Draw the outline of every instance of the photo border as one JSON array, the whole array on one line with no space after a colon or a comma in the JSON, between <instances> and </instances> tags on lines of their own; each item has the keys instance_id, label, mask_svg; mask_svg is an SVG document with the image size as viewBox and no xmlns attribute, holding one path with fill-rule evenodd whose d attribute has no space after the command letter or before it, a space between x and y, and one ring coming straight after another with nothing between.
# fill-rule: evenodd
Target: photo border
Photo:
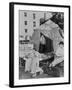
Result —
<instances>
[{"instance_id":1,"label":"photo border","mask_svg":"<svg viewBox=\"0 0 72 90\"><path fill-rule=\"evenodd\" d=\"M26 3L14 2L10 2L9 5L9 86L12 87L27 87L31 86L29 87L34 86L41 86L54 85L59 85L66 84L70 84L70 6L68 5L56 5L48 4L44 4L30 3ZM69 40L69 48L68 46L69 50L68 52L69 54L69 75L68 82L56 83L52 83L48 84L50 83L46 84L41 84L27 85L20 85L14 86L14 5L26 5L39 6L52 7L59 7L68 8L69 10L69 18L68 16L69 20L69 38L68 36Z\"/></svg>"}]
</instances>

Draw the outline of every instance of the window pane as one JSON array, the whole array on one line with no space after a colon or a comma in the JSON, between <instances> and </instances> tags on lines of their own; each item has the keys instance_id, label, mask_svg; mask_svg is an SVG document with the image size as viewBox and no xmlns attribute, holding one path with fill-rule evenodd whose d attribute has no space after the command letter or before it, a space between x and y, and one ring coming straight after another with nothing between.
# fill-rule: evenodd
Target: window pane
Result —
<instances>
[{"instance_id":1,"label":"window pane","mask_svg":"<svg viewBox=\"0 0 72 90\"><path fill-rule=\"evenodd\" d=\"M34 12L33 14L33 19L37 18L36 17L36 14Z\"/></svg>"},{"instance_id":2,"label":"window pane","mask_svg":"<svg viewBox=\"0 0 72 90\"><path fill-rule=\"evenodd\" d=\"M27 21L24 21L24 24L27 25Z\"/></svg>"},{"instance_id":3,"label":"window pane","mask_svg":"<svg viewBox=\"0 0 72 90\"><path fill-rule=\"evenodd\" d=\"M33 27L36 27L36 22L34 20L33 25Z\"/></svg>"},{"instance_id":4,"label":"window pane","mask_svg":"<svg viewBox=\"0 0 72 90\"><path fill-rule=\"evenodd\" d=\"M27 17L27 13L25 12L24 11L24 16Z\"/></svg>"},{"instance_id":5,"label":"window pane","mask_svg":"<svg viewBox=\"0 0 72 90\"><path fill-rule=\"evenodd\" d=\"M27 29L25 29L25 33L27 33Z\"/></svg>"}]
</instances>

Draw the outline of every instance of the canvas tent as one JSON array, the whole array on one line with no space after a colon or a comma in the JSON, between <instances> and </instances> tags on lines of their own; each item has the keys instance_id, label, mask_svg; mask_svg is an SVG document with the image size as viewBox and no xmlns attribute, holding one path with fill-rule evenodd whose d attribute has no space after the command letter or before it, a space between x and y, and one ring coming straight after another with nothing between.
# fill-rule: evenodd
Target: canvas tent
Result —
<instances>
[{"instance_id":1,"label":"canvas tent","mask_svg":"<svg viewBox=\"0 0 72 90\"><path fill-rule=\"evenodd\" d=\"M48 21L41 25L40 24L40 28L39 26L35 31L32 36L33 43L35 43L37 47L37 50L39 50L40 37L40 33L43 33L44 35L52 40L53 40L53 44L54 50L55 52L58 46L58 43L61 41L63 41L63 39L60 34L59 31L60 30L59 26L52 21L50 20L48 20Z\"/></svg>"}]
</instances>

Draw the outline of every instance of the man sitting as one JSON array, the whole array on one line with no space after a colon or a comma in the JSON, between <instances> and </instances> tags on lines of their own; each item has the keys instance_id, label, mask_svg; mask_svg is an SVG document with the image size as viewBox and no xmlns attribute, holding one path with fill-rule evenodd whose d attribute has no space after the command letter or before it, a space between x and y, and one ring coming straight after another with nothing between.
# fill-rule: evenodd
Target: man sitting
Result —
<instances>
[{"instance_id":1,"label":"man sitting","mask_svg":"<svg viewBox=\"0 0 72 90\"><path fill-rule=\"evenodd\" d=\"M60 63L64 61L64 43L62 42L60 42L58 46L57 50L55 54L55 58L53 62L51 63L49 67L53 67Z\"/></svg>"}]
</instances>

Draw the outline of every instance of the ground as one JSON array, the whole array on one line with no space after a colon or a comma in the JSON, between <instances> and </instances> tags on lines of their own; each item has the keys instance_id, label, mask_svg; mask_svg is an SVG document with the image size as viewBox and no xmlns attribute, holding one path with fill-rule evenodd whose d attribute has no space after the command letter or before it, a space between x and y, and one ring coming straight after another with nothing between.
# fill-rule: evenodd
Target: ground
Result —
<instances>
[{"instance_id":1,"label":"ground","mask_svg":"<svg viewBox=\"0 0 72 90\"><path fill-rule=\"evenodd\" d=\"M19 77L21 79L28 79L32 78L32 77L31 73L27 72L24 71L24 68L20 68ZM40 75L38 75L34 78L41 78L48 77L48 74L44 74L44 73Z\"/></svg>"},{"instance_id":2,"label":"ground","mask_svg":"<svg viewBox=\"0 0 72 90\"><path fill-rule=\"evenodd\" d=\"M62 67L58 65L59 66L54 67L50 69L49 67L49 69L45 66L44 68L43 66L44 73L40 75L38 72L37 75L35 78L44 78L57 77L63 77L64 76L64 72L63 68L65 67ZM24 71L24 67L22 66L23 67L19 67L19 79L29 79L33 78L31 74L32 73L26 72Z\"/></svg>"}]
</instances>

